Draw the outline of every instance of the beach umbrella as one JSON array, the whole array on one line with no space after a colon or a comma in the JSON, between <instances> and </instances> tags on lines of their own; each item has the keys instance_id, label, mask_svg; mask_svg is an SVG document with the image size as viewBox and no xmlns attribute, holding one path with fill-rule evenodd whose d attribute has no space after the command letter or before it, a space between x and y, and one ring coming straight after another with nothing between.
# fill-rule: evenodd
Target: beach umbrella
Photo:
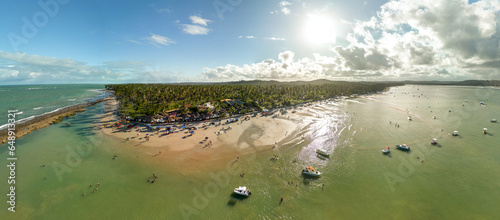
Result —
<instances>
[{"instance_id":1,"label":"beach umbrella","mask_svg":"<svg viewBox=\"0 0 500 220\"><path fill-rule=\"evenodd\" d=\"M149 127L152 125L150 124L145 125L148 127Z\"/></svg>"},{"instance_id":2,"label":"beach umbrella","mask_svg":"<svg viewBox=\"0 0 500 220\"><path fill-rule=\"evenodd\" d=\"M161 126L156 126L156 128L161 128Z\"/></svg>"},{"instance_id":3,"label":"beach umbrella","mask_svg":"<svg viewBox=\"0 0 500 220\"><path fill-rule=\"evenodd\" d=\"M385 147L388 149L391 147L387 146Z\"/></svg>"},{"instance_id":4,"label":"beach umbrella","mask_svg":"<svg viewBox=\"0 0 500 220\"><path fill-rule=\"evenodd\" d=\"M176 123L175 125L174 123L173 127L177 127Z\"/></svg>"},{"instance_id":5,"label":"beach umbrella","mask_svg":"<svg viewBox=\"0 0 500 220\"><path fill-rule=\"evenodd\" d=\"M190 131L191 134L195 132L196 131Z\"/></svg>"},{"instance_id":6,"label":"beach umbrella","mask_svg":"<svg viewBox=\"0 0 500 220\"><path fill-rule=\"evenodd\" d=\"M149 134L146 134L146 136L149 136Z\"/></svg>"}]
</instances>

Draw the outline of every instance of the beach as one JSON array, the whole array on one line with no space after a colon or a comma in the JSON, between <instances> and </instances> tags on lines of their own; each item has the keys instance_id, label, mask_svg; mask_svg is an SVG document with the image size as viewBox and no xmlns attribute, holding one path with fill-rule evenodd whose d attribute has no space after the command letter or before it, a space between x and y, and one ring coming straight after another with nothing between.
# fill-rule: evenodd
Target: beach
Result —
<instances>
[{"instance_id":1,"label":"beach","mask_svg":"<svg viewBox=\"0 0 500 220\"><path fill-rule=\"evenodd\" d=\"M497 100L500 90L474 87L405 86L392 88L387 92L349 99L328 100L303 105L285 113L286 108L267 117L252 117L248 120L223 125L224 130L231 126L227 133L217 135L222 126L203 128L203 122L196 123L193 136L185 131L163 136L145 130L145 125L137 126L144 131L116 132L118 127L100 128L104 123L116 122L116 106L110 105L112 97L56 124L31 133L16 141L16 168L17 210L13 219L148 219L236 219L246 215L250 219L403 219L410 215L420 219L493 219L497 216L499 169L499 124L490 122L491 118L497 118L500 107ZM318 178L310 178L301 174L301 170L309 165L323 174ZM253 195L242 198L232 196L233 189L245 185ZM411 151L400 151L393 146L404 143L411 147ZM8 158L7 143L0 147L0 157ZM325 158L315 153L318 148L324 148L331 157ZM380 152L388 145L392 148L388 155ZM9 176L9 169L0 169L0 175ZM432 138L439 138L438 144L431 145ZM460 136L451 136L453 130L458 130ZM482 128L488 128L488 134L482 134ZM147 133L151 135L149 142L144 139ZM5 208L0 215L4 216L8 212ZM0 193L9 194L6 187ZM210 140L213 146L205 147ZM409 114L414 120L407 120Z\"/></svg>"},{"instance_id":2,"label":"beach","mask_svg":"<svg viewBox=\"0 0 500 220\"><path fill-rule=\"evenodd\" d=\"M219 166L223 167L227 162L235 161L246 155L279 148L281 143L296 130L297 126L292 119L285 119L285 117L267 116L258 116L252 117L250 114L220 119L221 125L218 120L191 122L187 123L187 127L193 127L197 130L181 129L183 122L166 124L151 124L152 130L148 130L145 123L136 123L132 122L123 124L118 127L116 123L123 123L115 112L119 105L114 97L110 96L104 100L105 106L105 112L99 123L95 125L103 134L122 141L127 142L127 146L134 148L157 162L162 163L181 165L189 170L198 172ZM174 129L172 133L166 134L166 126ZM240 120L227 123L227 121L236 118ZM133 125L133 128L126 129L127 124ZM161 131L157 131L155 126L161 126ZM209 125L213 121L216 125Z\"/></svg>"}]
</instances>

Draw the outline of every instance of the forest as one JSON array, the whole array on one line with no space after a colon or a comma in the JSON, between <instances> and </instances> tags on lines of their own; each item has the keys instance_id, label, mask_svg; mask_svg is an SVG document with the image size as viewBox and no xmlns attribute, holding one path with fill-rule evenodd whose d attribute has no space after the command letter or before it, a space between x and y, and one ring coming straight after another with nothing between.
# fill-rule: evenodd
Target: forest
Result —
<instances>
[{"instance_id":1,"label":"forest","mask_svg":"<svg viewBox=\"0 0 500 220\"><path fill-rule=\"evenodd\" d=\"M106 89L114 90L116 99L120 102L120 115L133 117L163 115L176 110L183 114L192 113L207 114L213 112L235 114L289 106L343 96L347 96L355 94L367 94L382 91L392 86L401 86L403 82L354 82L318 80L306 82L248 81L225 83L201 84L113 84L105 85ZM206 109L202 110L196 107L208 102L213 106L212 110ZM222 100L239 100L235 103L229 103Z\"/></svg>"}]
</instances>

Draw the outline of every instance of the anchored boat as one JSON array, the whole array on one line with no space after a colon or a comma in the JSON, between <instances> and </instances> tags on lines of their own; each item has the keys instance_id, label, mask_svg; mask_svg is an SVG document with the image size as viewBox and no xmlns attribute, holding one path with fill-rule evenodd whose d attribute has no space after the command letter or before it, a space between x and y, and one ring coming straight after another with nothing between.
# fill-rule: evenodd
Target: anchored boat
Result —
<instances>
[{"instance_id":1,"label":"anchored boat","mask_svg":"<svg viewBox=\"0 0 500 220\"><path fill-rule=\"evenodd\" d=\"M319 177L322 173L317 171L315 171L313 167L308 166L308 167L302 170L302 173L305 175L307 175L315 177Z\"/></svg>"},{"instance_id":2,"label":"anchored boat","mask_svg":"<svg viewBox=\"0 0 500 220\"><path fill-rule=\"evenodd\" d=\"M235 188L234 191L234 193L240 195L244 196L248 196L252 194L251 193L245 186L239 186L239 188Z\"/></svg>"},{"instance_id":3,"label":"anchored boat","mask_svg":"<svg viewBox=\"0 0 500 220\"><path fill-rule=\"evenodd\" d=\"M437 145L438 139L437 138L433 138L431 142L431 144L435 145L436 143Z\"/></svg>"},{"instance_id":4,"label":"anchored boat","mask_svg":"<svg viewBox=\"0 0 500 220\"><path fill-rule=\"evenodd\" d=\"M325 149L319 148L318 148L316 152L318 154L325 157L329 158L330 156L326 151Z\"/></svg>"},{"instance_id":5,"label":"anchored boat","mask_svg":"<svg viewBox=\"0 0 500 220\"><path fill-rule=\"evenodd\" d=\"M409 147L405 144L401 144L403 145L394 145L399 149L409 151L410 151L410 147Z\"/></svg>"},{"instance_id":6,"label":"anchored boat","mask_svg":"<svg viewBox=\"0 0 500 220\"><path fill-rule=\"evenodd\" d=\"M382 151L385 155L386 154L390 153L390 147L388 146L385 147L387 148L382 150Z\"/></svg>"}]
</instances>

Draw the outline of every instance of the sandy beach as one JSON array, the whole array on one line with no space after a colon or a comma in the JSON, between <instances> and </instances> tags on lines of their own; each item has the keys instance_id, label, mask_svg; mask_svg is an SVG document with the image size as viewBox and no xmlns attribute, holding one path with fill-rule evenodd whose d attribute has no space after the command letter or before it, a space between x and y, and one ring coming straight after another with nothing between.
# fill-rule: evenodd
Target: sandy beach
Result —
<instances>
[{"instance_id":1,"label":"sandy beach","mask_svg":"<svg viewBox=\"0 0 500 220\"><path fill-rule=\"evenodd\" d=\"M227 120L235 117L221 119L221 125L217 121L190 122L187 126L196 128L193 133L186 129L179 129L184 124L180 122L174 128L174 133L166 134L165 126L171 126L175 124L161 124L161 130L148 131L144 123L129 122L134 128L126 128L127 124L116 126L119 119L115 112L119 104L113 97L109 97L104 100L105 106L105 112L98 125L102 133L123 141L129 146L137 149L154 160L161 163L172 163L179 164L192 163L188 167L198 170L208 166L212 167L225 164L231 161L237 161L239 157L263 151L279 148L280 142L295 131L298 126L291 120L269 116L260 116L253 117L249 115L239 116L238 122L227 123ZM151 124L151 127L155 128L159 124ZM216 122L217 125L209 125L211 122ZM241 120L246 116L248 120Z\"/></svg>"}]
</instances>

